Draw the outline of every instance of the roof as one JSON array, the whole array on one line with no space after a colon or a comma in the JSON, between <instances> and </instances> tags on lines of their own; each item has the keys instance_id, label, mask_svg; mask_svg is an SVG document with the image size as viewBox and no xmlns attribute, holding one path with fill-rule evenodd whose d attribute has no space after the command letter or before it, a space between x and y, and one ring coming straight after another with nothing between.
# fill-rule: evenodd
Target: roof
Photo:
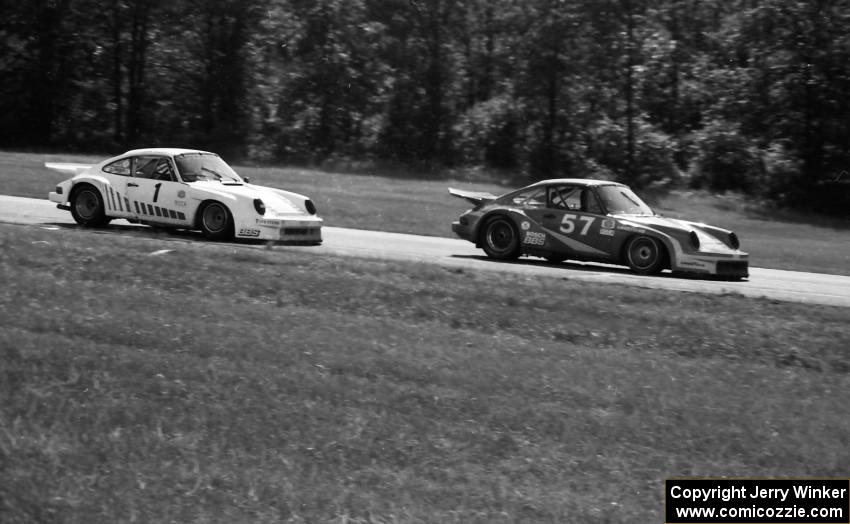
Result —
<instances>
[{"instance_id":1,"label":"roof","mask_svg":"<svg viewBox=\"0 0 850 524\"><path fill-rule=\"evenodd\" d=\"M540 181L533 184L531 186L555 184L567 184L589 186L614 185L624 185L615 181L596 179L563 178L558 179L549 179Z\"/></svg>"},{"instance_id":2,"label":"roof","mask_svg":"<svg viewBox=\"0 0 850 524\"><path fill-rule=\"evenodd\" d=\"M174 148L156 147L158 148L147 148L131 150L124 153L120 156L129 155L140 155L144 154L157 155L163 155L172 156L189 153L201 153L216 154L211 152L196 149Z\"/></svg>"}]
</instances>

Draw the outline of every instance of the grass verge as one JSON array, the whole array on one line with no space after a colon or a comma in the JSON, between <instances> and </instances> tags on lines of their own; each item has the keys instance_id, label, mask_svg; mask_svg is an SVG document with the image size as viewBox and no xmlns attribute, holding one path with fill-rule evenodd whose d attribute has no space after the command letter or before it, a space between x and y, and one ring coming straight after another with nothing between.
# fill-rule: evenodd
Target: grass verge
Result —
<instances>
[{"instance_id":1,"label":"grass verge","mask_svg":"<svg viewBox=\"0 0 850 524\"><path fill-rule=\"evenodd\" d=\"M671 476L845 476L850 419L843 417L850 378L846 309L581 283L568 280L485 275L434 266L311 255L308 248L259 249L117 235L0 225L0 467L0 519L4 522L272 522L659 522L663 478Z\"/></svg>"}]
</instances>

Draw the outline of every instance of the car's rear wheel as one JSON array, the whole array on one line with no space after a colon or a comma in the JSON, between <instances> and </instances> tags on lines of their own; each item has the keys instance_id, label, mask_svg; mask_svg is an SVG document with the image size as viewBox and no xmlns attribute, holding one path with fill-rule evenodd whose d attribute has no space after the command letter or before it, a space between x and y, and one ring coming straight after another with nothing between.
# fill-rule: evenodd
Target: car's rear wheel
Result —
<instances>
[{"instance_id":1,"label":"car's rear wheel","mask_svg":"<svg viewBox=\"0 0 850 524\"><path fill-rule=\"evenodd\" d=\"M647 236L640 235L631 238L626 247L626 260L631 270L639 274L646 275L660 273L664 267L666 253L662 245L654 238Z\"/></svg>"},{"instance_id":2,"label":"car's rear wheel","mask_svg":"<svg viewBox=\"0 0 850 524\"><path fill-rule=\"evenodd\" d=\"M520 254L520 247L519 236L516 228L512 221L506 217L499 216L489 220L484 226L482 234L482 246L486 254L492 258L503 260L512 260L518 258Z\"/></svg>"},{"instance_id":3,"label":"car's rear wheel","mask_svg":"<svg viewBox=\"0 0 850 524\"><path fill-rule=\"evenodd\" d=\"M99 191L94 187L88 184L82 184L75 188L70 197L69 202L72 216L77 223L84 226L95 227L99 227L107 225L110 220L105 214L105 209L103 201Z\"/></svg>"},{"instance_id":4,"label":"car's rear wheel","mask_svg":"<svg viewBox=\"0 0 850 524\"><path fill-rule=\"evenodd\" d=\"M207 238L219 240L224 239L229 239L233 237L233 218L228 208L223 204L217 201L213 201L205 204L200 211L199 221L199 225L202 232Z\"/></svg>"}]
</instances>

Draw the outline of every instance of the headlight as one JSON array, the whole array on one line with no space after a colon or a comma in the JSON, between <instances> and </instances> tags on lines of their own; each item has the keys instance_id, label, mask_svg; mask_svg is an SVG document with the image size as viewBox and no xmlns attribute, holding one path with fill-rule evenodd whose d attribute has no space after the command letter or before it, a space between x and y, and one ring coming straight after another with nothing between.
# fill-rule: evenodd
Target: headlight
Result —
<instances>
[{"instance_id":1,"label":"headlight","mask_svg":"<svg viewBox=\"0 0 850 524\"><path fill-rule=\"evenodd\" d=\"M698 236L696 232L692 230L689 234L689 238L692 245L695 249L699 249L700 245L700 241Z\"/></svg>"},{"instance_id":2,"label":"headlight","mask_svg":"<svg viewBox=\"0 0 850 524\"><path fill-rule=\"evenodd\" d=\"M258 214L263 215L265 214L266 208L264 204L261 199L254 199L253 203L255 209Z\"/></svg>"},{"instance_id":3,"label":"headlight","mask_svg":"<svg viewBox=\"0 0 850 524\"><path fill-rule=\"evenodd\" d=\"M730 232L729 236L729 240L730 244L733 249L737 249L740 247L740 243L738 238L736 234L734 232Z\"/></svg>"},{"instance_id":4,"label":"headlight","mask_svg":"<svg viewBox=\"0 0 850 524\"><path fill-rule=\"evenodd\" d=\"M309 199L305 201L305 207L308 212L312 215L315 215L317 211L315 206L313 202Z\"/></svg>"}]
</instances>

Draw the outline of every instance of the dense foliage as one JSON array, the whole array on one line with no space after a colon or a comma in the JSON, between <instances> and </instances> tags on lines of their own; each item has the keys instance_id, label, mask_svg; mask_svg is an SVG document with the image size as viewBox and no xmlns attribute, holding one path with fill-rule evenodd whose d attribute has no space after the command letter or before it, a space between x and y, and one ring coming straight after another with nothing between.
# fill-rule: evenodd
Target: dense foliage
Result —
<instances>
[{"instance_id":1,"label":"dense foliage","mask_svg":"<svg viewBox=\"0 0 850 524\"><path fill-rule=\"evenodd\" d=\"M789 187L813 190L842 177L850 154L850 31L850 0L171 0L0 0L0 145L8 147L59 146L102 150L152 144L208 147L244 159L305 163L331 159L388 160L423 166L479 166L509 170L530 177L601 174L639 185L682 180L719 190L736 189L772 196L789 196Z\"/></svg>"}]
</instances>

